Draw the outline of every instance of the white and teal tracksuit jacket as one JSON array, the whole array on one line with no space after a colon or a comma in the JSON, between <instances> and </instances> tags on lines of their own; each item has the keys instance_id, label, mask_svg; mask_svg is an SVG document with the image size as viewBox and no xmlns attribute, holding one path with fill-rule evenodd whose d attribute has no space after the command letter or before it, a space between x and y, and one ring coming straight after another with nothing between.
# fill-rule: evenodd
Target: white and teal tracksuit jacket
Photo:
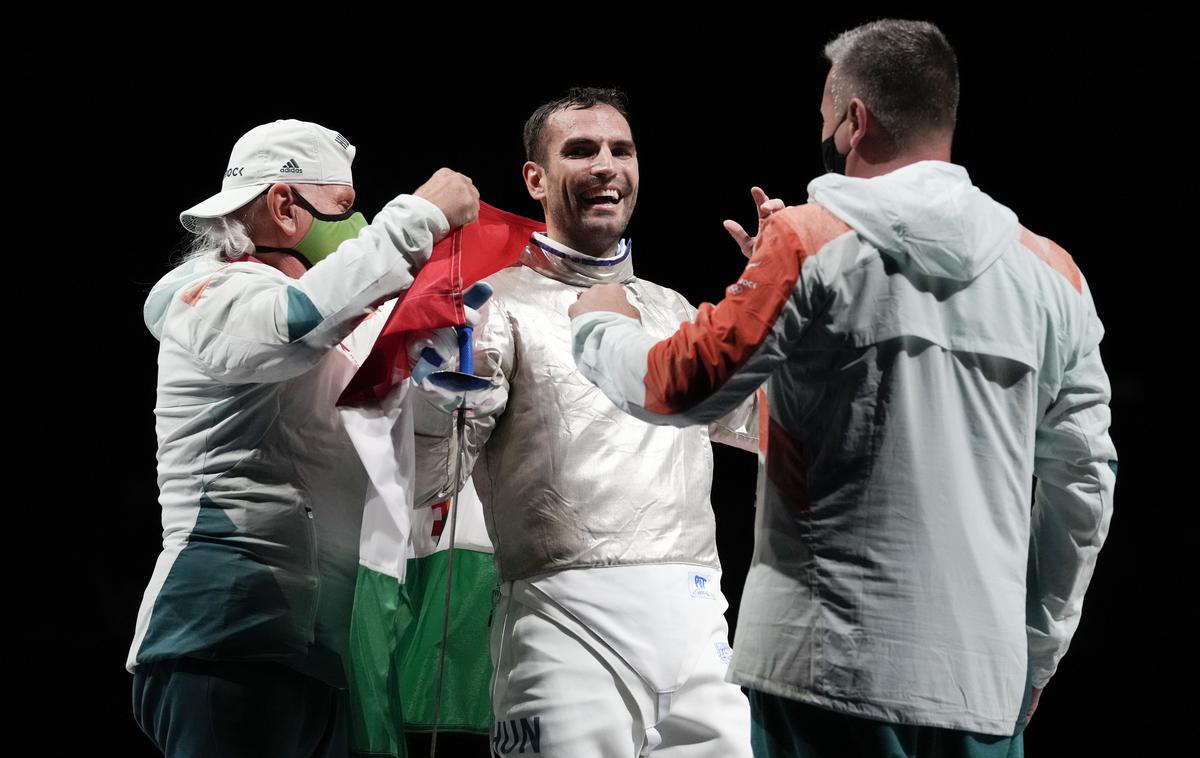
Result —
<instances>
[{"instance_id":1,"label":"white and teal tracksuit jacket","mask_svg":"<svg viewBox=\"0 0 1200 758\"><path fill-rule=\"evenodd\" d=\"M826 174L809 184L810 203L779 212L765 222L751 261L720 304L703 306L696 318L666 340L650 336L633 319L603 311L574 319L574 353L582 372L627 412L654 423L684 425L712 421L765 383L770 415L764 422L756 548L739 612L732 680L760 690L864 717L996 734L1012 734L1027 681L1044 686L1068 647L1111 515L1117 456L1109 436L1109 384L1098 353L1102 330L1085 280L1069 255L1051 241L1021 227L1013 213L973 187L963 168L942 162L920 162L868 180Z\"/></svg>"},{"instance_id":2,"label":"white and teal tracksuit jacket","mask_svg":"<svg viewBox=\"0 0 1200 758\"><path fill-rule=\"evenodd\" d=\"M127 666L175 657L278 662L342 687L367 478L335 408L335 402L370 347L382 319L376 318L354 331L381 301L408 287L436 241L449 231L439 208L415 196L402 195L386 206L360 234L296 280L260 262L191 261L171 271L154 287L145 305L146 324L160 341L156 423L163 547L142 603Z\"/></svg>"}]
</instances>

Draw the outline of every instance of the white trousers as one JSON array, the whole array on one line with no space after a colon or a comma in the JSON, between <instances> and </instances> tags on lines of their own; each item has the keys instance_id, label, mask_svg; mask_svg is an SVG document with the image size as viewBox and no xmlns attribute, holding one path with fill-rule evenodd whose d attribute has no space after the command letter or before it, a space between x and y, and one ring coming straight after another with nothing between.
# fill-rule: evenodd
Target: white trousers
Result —
<instances>
[{"instance_id":1,"label":"white trousers","mask_svg":"<svg viewBox=\"0 0 1200 758\"><path fill-rule=\"evenodd\" d=\"M697 594L696 567L673 565L576 569L528 581L504 582L492 626L491 651L495 669L492 686L493 724L492 745L496 755L539 755L560 758L632 758L652 755L656 758L750 758L749 703L738 686L724 681L731 652L718 571L706 570L707 587Z\"/></svg>"}]
</instances>

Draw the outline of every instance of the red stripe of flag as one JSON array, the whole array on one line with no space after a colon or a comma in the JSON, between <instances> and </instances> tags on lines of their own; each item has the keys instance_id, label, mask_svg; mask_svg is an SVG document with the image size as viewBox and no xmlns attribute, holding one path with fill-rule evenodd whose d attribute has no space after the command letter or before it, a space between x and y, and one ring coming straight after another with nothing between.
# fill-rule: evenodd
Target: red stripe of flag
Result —
<instances>
[{"instance_id":1,"label":"red stripe of flag","mask_svg":"<svg viewBox=\"0 0 1200 758\"><path fill-rule=\"evenodd\" d=\"M411 287L403 292L368 356L340 397L338 405L358 405L382 399L391 388L409 376L408 345L410 334L415 331L462 325L466 323L462 298L464 290L484 278L516 262L533 232L545 232L545 224L501 210L481 202L478 220L456 230L434 246L430 259L418 273Z\"/></svg>"}]
</instances>

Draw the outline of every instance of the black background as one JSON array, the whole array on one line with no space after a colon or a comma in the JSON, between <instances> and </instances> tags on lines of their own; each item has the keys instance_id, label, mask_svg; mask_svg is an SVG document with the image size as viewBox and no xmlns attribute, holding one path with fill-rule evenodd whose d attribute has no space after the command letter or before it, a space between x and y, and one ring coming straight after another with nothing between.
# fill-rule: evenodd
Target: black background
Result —
<instances>
[{"instance_id":1,"label":"black background","mask_svg":"<svg viewBox=\"0 0 1200 758\"><path fill-rule=\"evenodd\" d=\"M10 434L17 450L7 555L18 601L8 698L18 706L9 739L39 754L152 754L131 717L125 658L140 597L160 547L153 424L156 343L142 323L141 302L185 239L176 214L217 190L232 144L249 127L277 118L311 119L344 133L357 147L358 207L368 215L445 164L471 176L488 203L538 218L521 182L521 126L531 109L574 84L616 85L630 93L642 186L630 231L639 275L681 291L694 302L717 300L743 263L720 223L726 217L752 223L751 183L795 205L820 170L818 108L825 69L819 49L836 32L884 15L936 20L958 50L963 88L954 156L982 189L1015 210L1024 225L1066 247L1086 275L1107 331L1102 351L1113 385L1113 435L1122 456L1115 515L1074 642L1026 735L1029 755L1176 755L1195 705L1195 497L1185 478L1194 467L1190 365L1193 317L1189 305L1195 160L1183 93L1196 91L1194 54L1169 34L1187 20L1148 10L977 9L944 14L922 6L773 10L742 2L718 10L612 7L490 9L473 15L451 5L414 14L304 4L240 14L147 10L64 20L47 15L29 21L28 40L47 51L37 64L8 74L20 107L10 154L34 181L13 186L23 248L12 253L8 286L15 295L11 368L20 382ZM733 623L752 540L754 457L718 448L713 497Z\"/></svg>"}]
</instances>

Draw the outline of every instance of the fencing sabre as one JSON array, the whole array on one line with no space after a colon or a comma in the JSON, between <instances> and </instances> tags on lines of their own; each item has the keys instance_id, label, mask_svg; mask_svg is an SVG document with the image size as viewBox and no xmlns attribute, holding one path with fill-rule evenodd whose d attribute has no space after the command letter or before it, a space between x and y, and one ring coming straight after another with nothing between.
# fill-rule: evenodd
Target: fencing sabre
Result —
<instances>
[{"instance_id":1,"label":"fencing sabre","mask_svg":"<svg viewBox=\"0 0 1200 758\"><path fill-rule=\"evenodd\" d=\"M454 561L455 537L459 506L459 497L465 451L465 430L466 392L483 389L492 385L490 379L474 375L473 328L469 325L455 328L459 351L459 371L437 371L429 374L428 379L433 385L461 394L455 414L455 425L457 442L453 481L454 490L449 513L449 541L447 549L447 571L443 610L443 623L435 688L434 715L429 757L435 758L443 689ZM477 309L490 297L492 290L490 286L481 283L464 292L464 305Z\"/></svg>"}]
</instances>

